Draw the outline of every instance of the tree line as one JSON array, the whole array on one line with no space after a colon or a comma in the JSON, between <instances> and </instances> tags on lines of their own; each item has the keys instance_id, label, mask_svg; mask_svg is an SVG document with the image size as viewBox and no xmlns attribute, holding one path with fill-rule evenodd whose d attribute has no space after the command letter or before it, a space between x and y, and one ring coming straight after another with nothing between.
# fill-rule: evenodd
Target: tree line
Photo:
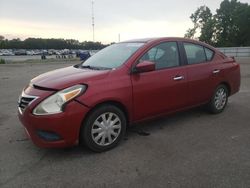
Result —
<instances>
[{"instance_id":1,"label":"tree line","mask_svg":"<svg viewBox=\"0 0 250 188\"><path fill-rule=\"evenodd\" d=\"M212 14L211 10L206 6L202 6L197 9L190 17L193 23L193 27L187 30L187 32L185 35L186 38L194 38L218 47L246 46L250 46L250 5L247 3L242 3L236 0L225 0L221 2L219 9L217 9L215 14Z\"/></svg>"},{"instance_id":2,"label":"tree line","mask_svg":"<svg viewBox=\"0 0 250 188\"><path fill-rule=\"evenodd\" d=\"M20 40L19 38L10 40L6 39L2 36L0 36L0 49L74 49L93 50L98 50L103 48L107 46L107 45L102 44L101 42L95 42L89 41L79 42L78 40L70 39L52 39L32 38L28 38L24 40Z\"/></svg>"}]
</instances>

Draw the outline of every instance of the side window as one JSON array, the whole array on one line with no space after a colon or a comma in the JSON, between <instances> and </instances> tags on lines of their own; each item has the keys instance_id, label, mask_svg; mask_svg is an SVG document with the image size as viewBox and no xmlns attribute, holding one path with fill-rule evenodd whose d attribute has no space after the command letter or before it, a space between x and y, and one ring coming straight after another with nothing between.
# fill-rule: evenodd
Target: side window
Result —
<instances>
[{"instance_id":1,"label":"side window","mask_svg":"<svg viewBox=\"0 0 250 188\"><path fill-rule=\"evenodd\" d=\"M164 52L164 50L157 48L152 48L152 49L148 51L148 55L150 60L152 61L156 61L154 60L161 58L163 56Z\"/></svg>"},{"instance_id":2,"label":"side window","mask_svg":"<svg viewBox=\"0 0 250 188\"><path fill-rule=\"evenodd\" d=\"M186 52L188 63L189 64L195 64L199 63L207 61L206 60L206 56L203 46L198 45L190 43L184 43L184 47Z\"/></svg>"},{"instance_id":3,"label":"side window","mask_svg":"<svg viewBox=\"0 0 250 188\"><path fill-rule=\"evenodd\" d=\"M211 61L213 57L214 53L213 51L207 48L205 48L206 58L207 56L207 61Z\"/></svg>"},{"instance_id":4,"label":"side window","mask_svg":"<svg viewBox=\"0 0 250 188\"><path fill-rule=\"evenodd\" d=\"M156 64L156 70L162 69L166 68L179 66L179 54L177 44L176 42L164 42L152 48L147 52L143 55L139 62L146 60L153 62Z\"/></svg>"}]
</instances>

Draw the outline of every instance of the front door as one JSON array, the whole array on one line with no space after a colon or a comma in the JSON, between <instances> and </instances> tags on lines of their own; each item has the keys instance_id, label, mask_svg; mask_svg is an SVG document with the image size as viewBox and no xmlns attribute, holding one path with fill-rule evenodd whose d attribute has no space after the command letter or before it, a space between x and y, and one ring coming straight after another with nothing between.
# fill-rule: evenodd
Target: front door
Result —
<instances>
[{"instance_id":1,"label":"front door","mask_svg":"<svg viewBox=\"0 0 250 188\"><path fill-rule=\"evenodd\" d=\"M152 48L147 52L140 58L139 63L145 60L150 61L155 63L156 67L155 71L140 73L135 73L131 75L131 80L133 88L133 106L134 112L133 116L135 121L141 120L149 117L161 115L161 114L177 110L177 109L185 107L187 103L187 85L186 76L187 78L185 67L181 66L179 52L178 47L176 42L164 42Z\"/></svg>"}]
</instances>

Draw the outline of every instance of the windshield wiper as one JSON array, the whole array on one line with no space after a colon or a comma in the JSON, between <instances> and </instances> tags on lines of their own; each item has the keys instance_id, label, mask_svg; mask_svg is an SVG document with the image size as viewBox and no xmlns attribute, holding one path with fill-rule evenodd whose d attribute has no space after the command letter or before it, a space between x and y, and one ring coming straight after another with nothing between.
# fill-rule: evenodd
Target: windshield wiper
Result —
<instances>
[{"instance_id":1,"label":"windshield wiper","mask_svg":"<svg viewBox=\"0 0 250 188\"><path fill-rule=\"evenodd\" d=\"M102 67L98 67L87 65L81 65L81 68L85 68L95 70L106 70L111 68Z\"/></svg>"},{"instance_id":2,"label":"windshield wiper","mask_svg":"<svg viewBox=\"0 0 250 188\"><path fill-rule=\"evenodd\" d=\"M85 68L95 70L99 70L98 67L94 67L89 65L81 65L81 68Z\"/></svg>"}]
</instances>

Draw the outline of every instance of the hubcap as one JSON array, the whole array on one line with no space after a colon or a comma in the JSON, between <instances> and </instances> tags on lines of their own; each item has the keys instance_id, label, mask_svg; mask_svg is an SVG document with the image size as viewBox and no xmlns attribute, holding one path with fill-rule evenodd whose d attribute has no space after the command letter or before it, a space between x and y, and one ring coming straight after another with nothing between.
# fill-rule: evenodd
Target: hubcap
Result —
<instances>
[{"instance_id":1,"label":"hubcap","mask_svg":"<svg viewBox=\"0 0 250 188\"><path fill-rule=\"evenodd\" d=\"M220 110L223 109L226 103L227 98L227 94L224 88L219 88L221 89L218 89L215 95L215 96L214 100L216 109Z\"/></svg>"},{"instance_id":2,"label":"hubcap","mask_svg":"<svg viewBox=\"0 0 250 188\"><path fill-rule=\"evenodd\" d=\"M100 115L94 122L92 126L91 133L93 141L97 144L101 146L106 146L111 144L117 139L120 134L121 128L121 121L119 117L114 113L110 112L108 112Z\"/></svg>"}]
</instances>

